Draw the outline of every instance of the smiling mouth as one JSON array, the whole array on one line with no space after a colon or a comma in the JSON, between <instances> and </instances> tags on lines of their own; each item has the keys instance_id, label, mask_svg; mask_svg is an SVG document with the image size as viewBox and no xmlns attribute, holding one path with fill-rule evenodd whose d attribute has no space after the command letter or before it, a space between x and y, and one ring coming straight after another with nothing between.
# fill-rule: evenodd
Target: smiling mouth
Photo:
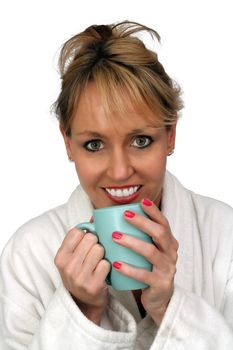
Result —
<instances>
[{"instance_id":1,"label":"smiling mouth","mask_svg":"<svg viewBox=\"0 0 233 350\"><path fill-rule=\"evenodd\" d=\"M139 185L135 185L137 186L133 186L122 188L106 188L104 189L108 192L107 193L114 197L118 197L120 198L124 197L128 197L132 195L138 191L141 186Z\"/></svg>"},{"instance_id":2,"label":"smiling mouth","mask_svg":"<svg viewBox=\"0 0 233 350\"><path fill-rule=\"evenodd\" d=\"M109 187L103 188L110 199L111 198L113 201L121 203L122 202L129 202L134 200L139 194L138 192L142 186L143 185L131 185L133 186L117 187Z\"/></svg>"}]
</instances>

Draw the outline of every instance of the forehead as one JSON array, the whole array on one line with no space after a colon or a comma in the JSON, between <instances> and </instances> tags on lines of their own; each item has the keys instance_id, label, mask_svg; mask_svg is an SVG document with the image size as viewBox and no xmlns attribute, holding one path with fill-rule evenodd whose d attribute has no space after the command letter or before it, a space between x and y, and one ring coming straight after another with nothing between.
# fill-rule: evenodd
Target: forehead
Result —
<instances>
[{"instance_id":1,"label":"forehead","mask_svg":"<svg viewBox=\"0 0 233 350\"><path fill-rule=\"evenodd\" d=\"M112 128L117 130L124 129L128 131L132 129L141 129L149 126L158 127L163 126L161 122L161 116L151 111L147 108L135 108L127 93L119 95L122 103L121 108L114 107L106 110L106 101L101 96L95 84L96 83L89 83L86 89L81 95L72 120L71 128L73 131L80 132L85 129L92 130L100 129L101 130Z\"/></svg>"}]
</instances>

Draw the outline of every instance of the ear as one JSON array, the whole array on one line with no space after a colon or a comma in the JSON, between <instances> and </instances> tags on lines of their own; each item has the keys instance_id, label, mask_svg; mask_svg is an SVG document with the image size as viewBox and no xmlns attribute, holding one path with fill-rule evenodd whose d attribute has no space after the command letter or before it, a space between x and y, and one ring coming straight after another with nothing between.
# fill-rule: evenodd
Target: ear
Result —
<instances>
[{"instance_id":1,"label":"ear","mask_svg":"<svg viewBox=\"0 0 233 350\"><path fill-rule=\"evenodd\" d=\"M67 136L65 132L64 127L60 124L59 128L63 138L65 145L68 157L71 162L73 160L71 148L71 140L70 136Z\"/></svg>"},{"instance_id":2,"label":"ear","mask_svg":"<svg viewBox=\"0 0 233 350\"><path fill-rule=\"evenodd\" d=\"M169 128L168 133L168 137L167 141L168 139L167 146L167 154L170 155L172 154L175 148L176 133L176 129L177 123L174 124Z\"/></svg>"}]
</instances>

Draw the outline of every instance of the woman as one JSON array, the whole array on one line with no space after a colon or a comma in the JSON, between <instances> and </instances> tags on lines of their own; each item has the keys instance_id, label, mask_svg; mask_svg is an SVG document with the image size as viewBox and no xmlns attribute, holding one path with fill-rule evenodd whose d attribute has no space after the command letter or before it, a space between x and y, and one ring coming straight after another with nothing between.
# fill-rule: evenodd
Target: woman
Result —
<instances>
[{"instance_id":1,"label":"woman","mask_svg":"<svg viewBox=\"0 0 233 350\"><path fill-rule=\"evenodd\" d=\"M178 113L182 106L179 89L169 77L154 52L147 49L141 40L136 37L137 32L146 31L159 39L159 35L153 30L132 22L125 22L115 25L90 27L66 42L61 51L60 62L62 85L55 107L69 159L74 162L80 183L66 204L51 210L23 225L6 246L1 259L0 289L1 295L1 349L39 349L43 350L60 349L167 349L233 349L233 266L232 261L233 239L233 210L225 204L193 193L184 188L175 177L166 171L166 159L174 150ZM139 253L153 264L152 272L134 268L121 261L114 262L112 267L104 258L104 252L95 235L83 232L74 227L79 223L91 219L93 209L113 205L140 202L149 219L129 211L125 212L124 219L150 235L156 244L148 244L121 232L111 237L115 242ZM105 281L111 268L115 268L121 273L148 284L148 288L142 290L118 292L108 287Z\"/></svg>"}]
</instances>

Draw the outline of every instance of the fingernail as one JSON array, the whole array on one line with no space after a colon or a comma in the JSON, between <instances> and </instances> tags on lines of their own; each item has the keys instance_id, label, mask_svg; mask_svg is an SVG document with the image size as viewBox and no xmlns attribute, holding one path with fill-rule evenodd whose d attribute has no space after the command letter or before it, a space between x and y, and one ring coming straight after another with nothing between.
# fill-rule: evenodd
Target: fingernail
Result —
<instances>
[{"instance_id":1,"label":"fingernail","mask_svg":"<svg viewBox=\"0 0 233 350\"><path fill-rule=\"evenodd\" d=\"M133 218L135 215L136 214L128 210L127 209L124 213L124 216L128 218Z\"/></svg>"},{"instance_id":2,"label":"fingernail","mask_svg":"<svg viewBox=\"0 0 233 350\"><path fill-rule=\"evenodd\" d=\"M119 269L121 268L122 264L118 262L113 262L113 264L112 264L114 268Z\"/></svg>"},{"instance_id":3,"label":"fingernail","mask_svg":"<svg viewBox=\"0 0 233 350\"><path fill-rule=\"evenodd\" d=\"M123 235L119 232L113 232L112 234L112 238L117 239L121 239Z\"/></svg>"},{"instance_id":4,"label":"fingernail","mask_svg":"<svg viewBox=\"0 0 233 350\"><path fill-rule=\"evenodd\" d=\"M152 201L148 200L150 199L144 198L142 201L143 204L147 206L151 206L152 205Z\"/></svg>"}]
</instances>

